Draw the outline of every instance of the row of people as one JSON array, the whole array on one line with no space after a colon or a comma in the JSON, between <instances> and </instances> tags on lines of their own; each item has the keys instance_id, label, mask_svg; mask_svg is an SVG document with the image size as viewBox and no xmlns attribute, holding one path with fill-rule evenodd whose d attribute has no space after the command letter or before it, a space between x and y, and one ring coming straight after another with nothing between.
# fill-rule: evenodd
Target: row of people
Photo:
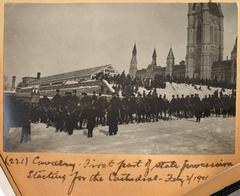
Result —
<instances>
[{"instance_id":1,"label":"row of people","mask_svg":"<svg viewBox=\"0 0 240 196\"><path fill-rule=\"evenodd\" d=\"M222 93L216 93L206 96L202 100L197 94L185 96L173 95L170 101L167 99L166 95L158 95L156 90L140 93L135 96L130 96L120 97L116 94L109 98L100 94L97 96L95 92L91 95L87 95L86 93L82 93L81 97L78 97L75 90L72 94L61 96L58 90L55 96L51 100L46 96L40 99L39 103L29 104L15 100L10 109L13 116L9 118L14 120L19 118L22 123L23 130L22 134L21 141L25 141L30 139L31 132L30 127L30 122L38 122L40 121L47 124L47 126L55 126L57 131L64 131L71 135L72 135L74 129L81 129L85 127L88 129L88 137L92 137L94 127L100 124L109 126L109 135L113 135L117 134L118 128L118 124L126 124L135 122L139 123L144 122L158 121L159 119L168 120L175 118L179 119L186 118L191 118L195 117L197 122L200 122L202 117L207 117L214 115L218 117L221 115L224 117L229 116L235 116L235 107L236 98L235 94L229 95L225 95Z\"/></svg>"},{"instance_id":2,"label":"row of people","mask_svg":"<svg viewBox=\"0 0 240 196\"><path fill-rule=\"evenodd\" d=\"M58 91L51 101L45 96L41 99L38 104L33 107L33 117L34 121L38 121L39 119L43 122L49 124L55 124L57 132L58 131L66 130L71 136L74 128L82 129L85 125L91 129L96 125L101 124L103 125L115 123L114 126L117 124L132 123L135 121L139 123L144 122L157 121L161 119L167 120L175 118L181 119L182 118L189 118L196 117L197 121L200 122L201 117L208 117L213 114L217 116L235 116L235 95L229 95L217 94L206 96L201 100L197 94L195 95L185 96L173 95L170 101L166 98L166 95L157 95L156 90L152 92L146 93L138 93L137 96L127 96L120 98L119 96L115 95L110 99L100 94L97 96L95 92L91 96L84 93L82 94L81 98L77 97L76 92L73 92L73 95L70 94L66 96L60 96ZM109 128L109 132L111 132L111 128Z\"/></svg>"}]
</instances>

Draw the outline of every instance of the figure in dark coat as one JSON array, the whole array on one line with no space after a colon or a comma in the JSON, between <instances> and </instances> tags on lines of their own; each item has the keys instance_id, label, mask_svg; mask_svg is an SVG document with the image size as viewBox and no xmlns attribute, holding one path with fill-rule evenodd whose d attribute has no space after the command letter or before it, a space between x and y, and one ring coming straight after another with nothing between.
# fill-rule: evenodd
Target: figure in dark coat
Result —
<instances>
[{"instance_id":1,"label":"figure in dark coat","mask_svg":"<svg viewBox=\"0 0 240 196\"><path fill-rule=\"evenodd\" d=\"M54 107L56 108L60 107L60 106L62 103L62 97L60 96L60 92L58 88L56 91L56 93L52 100L50 101L52 102Z\"/></svg>"},{"instance_id":2,"label":"figure in dark coat","mask_svg":"<svg viewBox=\"0 0 240 196\"><path fill-rule=\"evenodd\" d=\"M20 143L29 141L30 139L31 141L31 121L30 106L26 103L24 103L22 110L23 111L22 114L22 130L21 134Z\"/></svg>"},{"instance_id":3,"label":"figure in dark coat","mask_svg":"<svg viewBox=\"0 0 240 196\"><path fill-rule=\"evenodd\" d=\"M66 119L65 117L66 121L65 119L66 128L66 132L69 134L67 135L71 135L73 134L73 130L75 126L75 120L73 116L73 113L67 109Z\"/></svg>"},{"instance_id":4,"label":"figure in dark coat","mask_svg":"<svg viewBox=\"0 0 240 196\"><path fill-rule=\"evenodd\" d=\"M202 115L202 109L203 111L202 103L198 95L199 94L196 94L194 100L195 114L196 118L196 122L200 122Z\"/></svg>"},{"instance_id":5,"label":"figure in dark coat","mask_svg":"<svg viewBox=\"0 0 240 196\"><path fill-rule=\"evenodd\" d=\"M64 129L64 119L65 119L63 110L60 108L59 107L59 111L58 109L55 115L56 127L56 132L60 131L61 133Z\"/></svg>"},{"instance_id":6,"label":"figure in dark coat","mask_svg":"<svg viewBox=\"0 0 240 196\"><path fill-rule=\"evenodd\" d=\"M143 122L144 122L144 107L142 95L139 93L138 94L138 95L136 99L136 104L137 108L136 111L137 117L137 121L138 123Z\"/></svg>"},{"instance_id":7,"label":"figure in dark coat","mask_svg":"<svg viewBox=\"0 0 240 196\"><path fill-rule=\"evenodd\" d=\"M87 124L88 134L88 138L93 137L93 130L96 124L96 111L94 107L90 107L87 111Z\"/></svg>"},{"instance_id":8,"label":"figure in dark coat","mask_svg":"<svg viewBox=\"0 0 240 196\"><path fill-rule=\"evenodd\" d=\"M108 102L107 104L107 99L100 94L102 93L99 93L99 98L97 100L96 108L97 116L97 120L99 125L100 123L104 126L106 122L105 113L106 113L105 109L106 109Z\"/></svg>"},{"instance_id":9,"label":"figure in dark coat","mask_svg":"<svg viewBox=\"0 0 240 196\"><path fill-rule=\"evenodd\" d=\"M108 119L109 131L109 135L116 135L118 131L118 124L119 112L118 101L116 96L114 94L113 97L112 97L110 105L108 109Z\"/></svg>"}]
</instances>

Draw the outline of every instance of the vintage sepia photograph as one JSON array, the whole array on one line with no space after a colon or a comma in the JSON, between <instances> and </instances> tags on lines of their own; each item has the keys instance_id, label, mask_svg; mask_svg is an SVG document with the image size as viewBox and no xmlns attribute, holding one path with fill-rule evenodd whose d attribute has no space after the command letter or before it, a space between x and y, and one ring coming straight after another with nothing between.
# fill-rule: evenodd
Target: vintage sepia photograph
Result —
<instances>
[{"instance_id":1,"label":"vintage sepia photograph","mask_svg":"<svg viewBox=\"0 0 240 196\"><path fill-rule=\"evenodd\" d=\"M4 109L4 129L3 136L4 151L15 152L64 152L118 154L235 154L235 138L237 47L237 3L208 3L102 3L45 4L7 3L4 8Z\"/></svg>"}]
</instances>

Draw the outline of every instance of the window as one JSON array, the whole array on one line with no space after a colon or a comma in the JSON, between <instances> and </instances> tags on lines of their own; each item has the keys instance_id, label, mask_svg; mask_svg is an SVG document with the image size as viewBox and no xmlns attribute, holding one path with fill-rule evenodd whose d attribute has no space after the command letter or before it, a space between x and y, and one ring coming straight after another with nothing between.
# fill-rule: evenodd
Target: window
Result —
<instances>
[{"instance_id":1,"label":"window","mask_svg":"<svg viewBox=\"0 0 240 196\"><path fill-rule=\"evenodd\" d=\"M212 26L210 28L210 43L213 43L213 30L214 30Z\"/></svg>"},{"instance_id":2,"label":"window","mask_svg":"<svg viewBox=\"0 0 240 196\"><path fill-rule=\"evenodd\" d=\"M202 25L199 23L198 22L197 29L197 43L201 42L202 38Z\"/></svg>"},{"instance_id":3,"label":"window","mask_svg":"<svg viewBox=\"0 0 240 196\"><path fill-rule=\"evenodd\" d=\"M215 29L215 43L218 44L219 34L218 29Z\"/></svg>"}]
</instances>

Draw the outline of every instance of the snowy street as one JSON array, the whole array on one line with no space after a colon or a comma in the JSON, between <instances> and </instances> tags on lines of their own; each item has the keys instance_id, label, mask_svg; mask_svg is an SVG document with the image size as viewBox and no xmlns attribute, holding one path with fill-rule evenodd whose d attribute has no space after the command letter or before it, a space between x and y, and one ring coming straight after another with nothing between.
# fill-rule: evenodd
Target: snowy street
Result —
<instances>
[{"instance_id":1,"label":"snowy street","mask_svg":"<svg viewBox=\"0 0 240 196\"><path fill-rule=\"evenodd\" d=\"M9 135L9 149L10 151L61 152L106 153L152 154L225 154L234 153L235 139L235 118L233 117L222 118L210 117L211 118L202 119L201 123L196 123L194 119L188 119L165 121L161 120L157 122L122 125L119 125L119 133L115 136L108 136L108 126L99 126L94 129L92 139L87 138L87 130L74 130L74 134L70 136L63 132L55 132L55 128L53 127L46 128L46 124L32 124L32 132L31 141L21 144L20 141L21 128L11 128Z\"/></svg>"}]
</instances>

